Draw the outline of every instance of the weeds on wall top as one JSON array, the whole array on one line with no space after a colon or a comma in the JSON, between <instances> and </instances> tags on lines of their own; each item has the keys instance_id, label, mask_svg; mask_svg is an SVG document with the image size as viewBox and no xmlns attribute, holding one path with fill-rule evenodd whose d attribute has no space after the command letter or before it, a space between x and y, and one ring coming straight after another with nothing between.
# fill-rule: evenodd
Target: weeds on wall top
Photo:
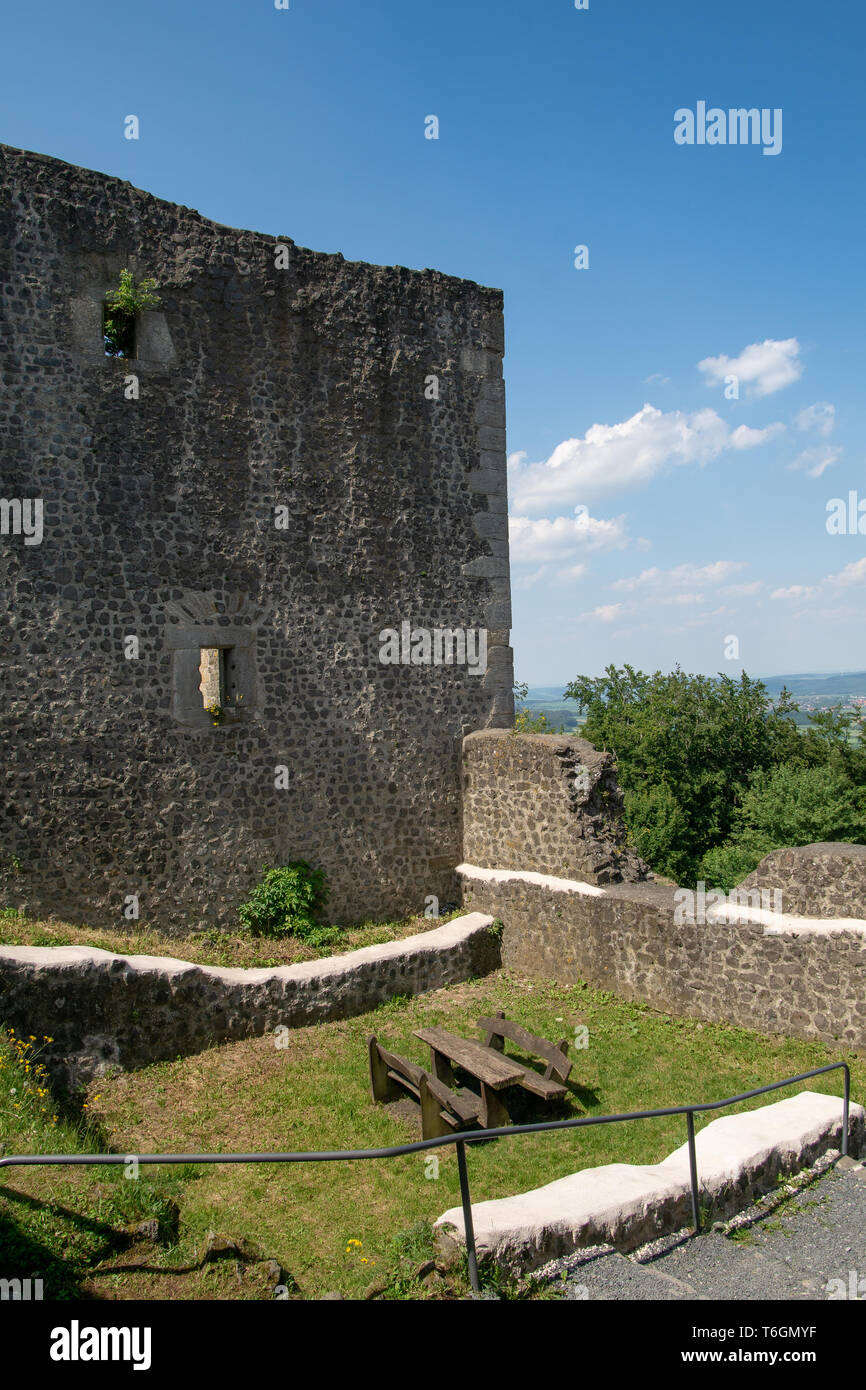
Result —
<instances>
[{"instance_id":1,"label":"weeds on wall top","mask_svg":"<svg viewBox=\"0 0 866 1390\"><path fill-rule=\"evenodd\" d=\"M161 302L155 293L156 283L153 279L145 278L136 285L132 271L125 269L120 272L120 282L118 288L107 295L105 300L103 329L106 356L126 358L135 357L135 327L137 318L143 311L157 308Z\"/></svg>"}]
</instances>

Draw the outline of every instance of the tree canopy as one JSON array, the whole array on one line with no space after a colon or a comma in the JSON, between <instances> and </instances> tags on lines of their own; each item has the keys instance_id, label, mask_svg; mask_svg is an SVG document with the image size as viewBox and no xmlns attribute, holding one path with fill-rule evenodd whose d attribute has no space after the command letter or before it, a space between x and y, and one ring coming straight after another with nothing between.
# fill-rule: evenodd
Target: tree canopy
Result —
<instances>
[{"instance_id":1,"label":"tree canopy","mask_svg":"<svg viewBox=\"0 0 866 1390\"><path fill-rule=\"evenodd\" d=\"M800 732L792 716L800 710L786 689L772 702L762 682L747 675L706 677L682 672L645 674L628 665L607 667L603 677L577 677L565 691L586 716L583 737L615 755L631 838L638 851L657 872L681 882L705 881L727 890L753 868L770 849L825 839L866 842L866 746L858 739L864 720L853 711L838 708L811 715L813 727Z\"/></svg>"}]
</instances>

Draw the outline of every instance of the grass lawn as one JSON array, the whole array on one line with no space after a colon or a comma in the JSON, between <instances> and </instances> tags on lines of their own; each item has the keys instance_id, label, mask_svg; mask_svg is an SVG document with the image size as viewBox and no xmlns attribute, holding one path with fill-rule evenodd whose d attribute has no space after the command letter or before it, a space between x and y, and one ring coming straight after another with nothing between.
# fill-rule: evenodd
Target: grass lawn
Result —
<instances>
[{"instance_id":1,"label":"grass lawn","mask_svg":"<svg viewBox=\"0 0 866 1390\"><path fill-rule=\"evenodd\" d=\"M91 946L119 954L168 956L203 965L244 968L271 968L329 956L402 938L439 927L457 916L457 912L435 918L415 916L391 923L368 922L350 927L334 929L334 940L314 947L291 935L274 938L255 937L244 931L226 932L216 929L183 937L172 937L144 926L137 930L103 929L57 921L32 919L12 908L2 908L0 912L0 945L64 946L69 945Z\"/></svg>"},{"instance_id":2,"label":"grass lawn","mask_svg":"<svg viewBox=\"0 0 866 1390\"><path fill-rule=\"evenodd\" d=\"M410 1000L392 1001L366 1016L294 1030L282 1050L271 1036L218 1047L198 1055L93 1083L85 1100L90 1131L82 1137L67 1125L24 1122L0 1083L0 1121L7 1152L110 1148L121 1153L319 1149L387 1146L420 1137L420 1127L370 1100L365 1039L372 1032L391 1049L426 1063L426 1050L412 1030L436 1024L475 1036L475 1020L499 1007L530 1030L555 1040L586 1024L589 1047L575 1052L568 1114L607 1113L719 1098L840 1058L850 1061L854 1097L866 1094L866 1059L816 1043L760 1035L742 1029L675 1019L586 987L557 985L499 973ZM303 1298L315 1298L332 1289L357 1300L372 1281L390 1279L398 1268L393 1237L460 1203L454 1150L442 1148L436 1176L427 1153L386 1160L284 1166L234 1165L165 1170L143 1168L137 1183L112 1170L14 1170L0 1174L0 1248L13 1236L28 1256L11 1273L43 1275L49 1296L230 1298L266 1296L248 1283L239 1284L231 1262L197 1268L197 1254L208 1230L251 1241L293 1275ZM473 1201L514 1194L591 1165L658 1162L686 1139L682 1116L566 1132L521 1136L468 1150ZM117 1229L151 1210L169 1231L179 1206L179 1233L160 1245L118 1254ZM810 1083L816 1089L841 1095L841 1075ZM390 1296L406 1295L405 1286L393 1286ZM435 1296L415 1286L411 1296Z\"/></svg>"}]
</instances>

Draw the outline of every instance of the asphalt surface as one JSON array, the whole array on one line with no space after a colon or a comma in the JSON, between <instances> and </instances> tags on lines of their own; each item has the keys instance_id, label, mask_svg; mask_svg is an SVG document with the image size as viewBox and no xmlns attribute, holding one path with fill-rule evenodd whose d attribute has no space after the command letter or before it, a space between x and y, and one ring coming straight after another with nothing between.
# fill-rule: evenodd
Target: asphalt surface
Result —
<instances>
[{"instance_id":1,"label":"asphalt surface","mask_svg":"<svg viewBox=\"0 0 866 1390\"><path fill-rule=\"evenodd\" d=\"M866 1166L843 1160L820 1175L808 1176L804 1187L773 1194L724 1226L695 1237L682 1233L626 1256L607 1246L576 1254L546 1266L542 1276L551 1279L566 1299L613 1300L825 1300L855 1297L866 1302Z\"/></svg>"}]
</instances>

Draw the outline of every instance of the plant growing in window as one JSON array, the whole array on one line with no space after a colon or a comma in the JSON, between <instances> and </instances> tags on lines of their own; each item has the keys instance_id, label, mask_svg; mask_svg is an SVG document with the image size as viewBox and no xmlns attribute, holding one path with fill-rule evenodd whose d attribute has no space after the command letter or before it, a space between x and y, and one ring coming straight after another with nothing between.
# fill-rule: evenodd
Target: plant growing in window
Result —
<instances>
[{"instance_id":1,"label":"plant growing in window","mask_svg":"<svg viewBox=\"0 0 866 1390\"><path fill-rule=\"evenodd\" d=\"M243 695L239 693L234 699L228 698L224 704L215 703L204 705L205 710L211 717L213 725L217 727L228 720L236 720L240 718Z\"/></svg>"},{"instance_id":2,"label":"plant growing in window","mask_svg":"<svg viewBox=\"0 0 866 1390\"><path fill-rule=\"evenodd\" d=\"M157 308L161 302L155 293L156 285L155 280L146 278L136 284L132 272L126 268L120 272L119 288L107 294L104 309L104 340L106 356L130 358L135 356L135 330L137 317L144 311Z\"/></svg>"}]
</instances>

